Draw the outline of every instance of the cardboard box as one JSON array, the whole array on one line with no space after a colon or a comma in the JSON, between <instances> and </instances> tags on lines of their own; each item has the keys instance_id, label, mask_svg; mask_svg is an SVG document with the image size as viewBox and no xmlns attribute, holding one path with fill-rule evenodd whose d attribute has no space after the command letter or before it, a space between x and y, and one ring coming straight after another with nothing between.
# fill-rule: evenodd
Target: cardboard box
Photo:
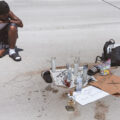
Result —
<instances>
[{"instance_id":1,"label":"cardboard box","mask_svg":"<svg viewBox=\"0 0 120 120\"><path fill-rule=\"evenodd\" d=\"M120 95L120 77L114 75L110 75L104 76L97 75L95 78L99 81L93 82L91 82L90 85L92 85L98 88L99 88L104 91L110 93L108 94L116 95Z\"/></svg>"}]
</instances>

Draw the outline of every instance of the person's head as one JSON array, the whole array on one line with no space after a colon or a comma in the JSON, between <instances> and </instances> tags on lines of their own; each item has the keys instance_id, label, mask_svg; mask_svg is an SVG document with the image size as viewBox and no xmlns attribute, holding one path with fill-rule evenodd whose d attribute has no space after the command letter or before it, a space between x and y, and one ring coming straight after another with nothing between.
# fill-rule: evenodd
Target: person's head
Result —
<instances>
[{"instance_id":1,"label":"person's head","mask_svg":"<svg viewBox=\"0 0 120 120\"><path fill-rule=\"evenodd\" d=\"M0 19L4 19L3 20L7 18L5 17L7 17L10 10L9 5L8 6L7 2L3 1L0 1Z\"/></svg>"}]
</instances>

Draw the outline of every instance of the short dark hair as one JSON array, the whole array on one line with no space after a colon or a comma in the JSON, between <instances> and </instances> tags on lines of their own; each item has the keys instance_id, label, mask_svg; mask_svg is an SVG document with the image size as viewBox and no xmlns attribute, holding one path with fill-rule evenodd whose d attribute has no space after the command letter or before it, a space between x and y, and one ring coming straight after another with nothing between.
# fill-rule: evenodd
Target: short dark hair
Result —
<instances>
[{"instance_id":1,"label":"short dark hair","mask_svg":"<svg viewBox=\"0 0 120 120\"><path fill-rule=\"evenodd\" d=\"M0 1L0 15L2 15L6 14L10 11L9 4L8 6L7 2L4 1Z\"/></svg>"}]
</instances>

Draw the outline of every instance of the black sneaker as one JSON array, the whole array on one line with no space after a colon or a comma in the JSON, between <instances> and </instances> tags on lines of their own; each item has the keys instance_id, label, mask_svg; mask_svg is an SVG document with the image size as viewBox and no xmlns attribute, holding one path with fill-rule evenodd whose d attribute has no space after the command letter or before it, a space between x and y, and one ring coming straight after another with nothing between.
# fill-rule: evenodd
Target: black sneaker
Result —
<instances>
[{"instance_id":1,"label":"black sneaker","mask_svg":"<svg viewBox=\"0 0 120 120\"><path fill-rule=\"evenodd\" d=\"M21 57L16 53L14 53L11 55L8 56L10 57L15 61L21 61Z\"/></svg>"},{"instance_id":2,"label":"black sneaker","mask_svg":"<svg viewBox=\"0 0 120 120\"><path fill-rule=\"evenodd\" d=\"M52 79L50 73L50 71L45 71L41 73L41 75L45 81L45 82L50 83L52 83Z\"/></svg>"},{"instance_id":3,"label":"black sneaker","mask_svg":"<svg viewBox=\"0 0 120 120\"><path fill-rule=\"evenodd\" d=\"M93 76L91 75L95 75L95 74L100 72L100 68L97 66L95 66L91 68L88 70L88 75Z\"/></svg>"}]
</instances>

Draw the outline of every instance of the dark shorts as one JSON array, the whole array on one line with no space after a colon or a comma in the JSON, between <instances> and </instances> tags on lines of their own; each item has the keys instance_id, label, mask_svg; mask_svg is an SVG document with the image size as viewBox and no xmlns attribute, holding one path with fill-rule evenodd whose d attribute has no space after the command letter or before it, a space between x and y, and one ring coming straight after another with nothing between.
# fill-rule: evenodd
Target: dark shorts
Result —
<instances>
[{"instance_id":1,"label":"dark shorts","mask_svg":"<svg viewBox=\"0 0 120 120\"><path fill-rule=\"evenodd\" d=\"M1 31L0 29L0 49L7 48L9 47L8 32L9 28L11 26L16 26L16 27L18 26L14 23L9 23L11 24L7 24Z\"/></svg>"}]
</instances>

